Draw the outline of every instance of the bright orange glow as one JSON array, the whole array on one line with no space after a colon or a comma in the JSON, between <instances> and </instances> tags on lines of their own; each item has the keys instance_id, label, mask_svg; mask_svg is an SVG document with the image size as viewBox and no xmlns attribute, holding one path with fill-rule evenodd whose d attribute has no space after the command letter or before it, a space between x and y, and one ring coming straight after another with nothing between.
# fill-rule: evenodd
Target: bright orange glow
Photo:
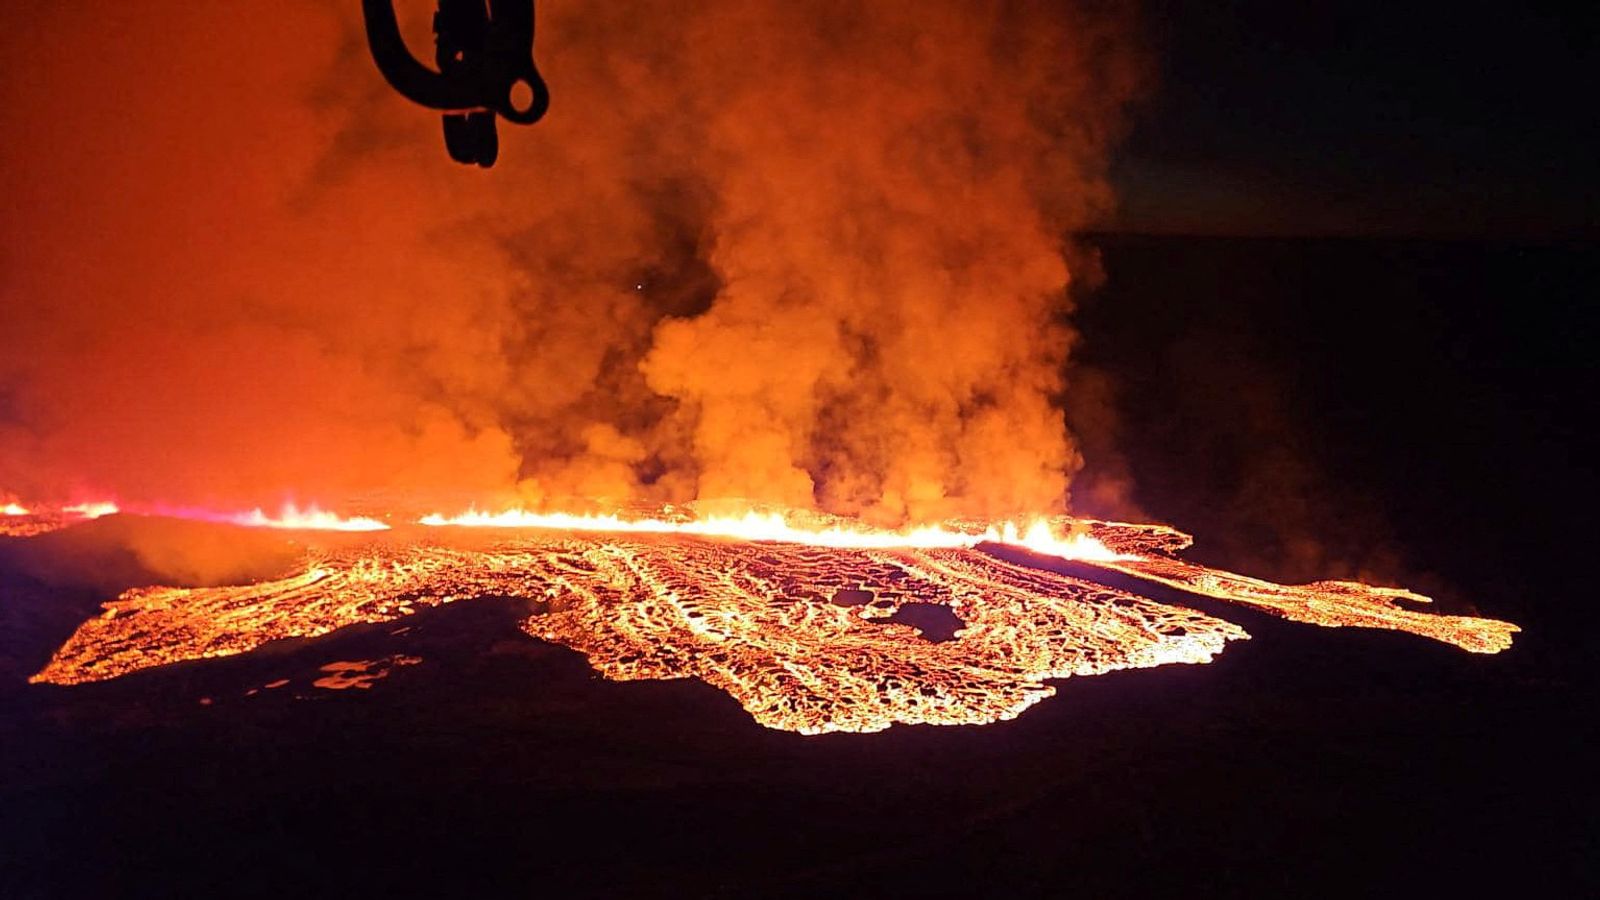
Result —
<instances>
[{"instance_id":1,"label":"bright orange glow","mask_svg":"<svg viewBox=\"0 0 1600 900\"><path fill-rule=\"evenodd\" d=\"M436 133L358 61L359 11L351 0L291 0L241 26L233 4L145 0L139 3L10 3L0 41L18 78L0 78L0 118L14 128L0 176L7 304L0 453L7 541L124 513L93 531L121 541L148 515L296 532L284 554L306 553L281 579L201 588L146 584L124 593L71 636L34 680L73 684L405 615L418 608L494 594L528 604L527 633L578 649L610 679L696 677L727 692L764 724L798 731L877 730L899 722L966 724L1007 719L1053 691L1047 679L1210 659L1245 630L1219 618L996 557L1004 545L1317 624L1398 629L1486 653L1508 646L1513 624L1411 611L1408 592L1346 584L1276 585L1178 560L1188 538L1170 529L1030 516L1061 507L1081 453L1061 408L1074 344L1069 285L1087 283L1066 240L1110 208L1109 149L1147 78L1133 4L900 4L704 3L549 4L539 28L560 51L561 114L505 147L505 175L490 180L447 170ZM443 498L509 498L545 510L571 496L650 506L654 518L506 510L410 520ZM934 643L892 617L932 606L965 622L953 640ZM750 497L731 517L678 516L667 504ZM340 498L396 496L430 505L359 515ZM181 528L229 551L238 529ZM886 531L789 507L922 527ZM289 496L316 505L244 510Z\"/></svg>"},{"instance_id":2,"label":"bright orange glow","mask_svg":"<svg viewBox=\"0 0 1600 900\"><path fill-rule=\"evenodd\" d=\"M794 521L795 515L749 512L742 516L716 516L679 520L652 518L629 519L613 515L579 515L511 510L492 514L473 511L456 516L428 515L419 524L436 526L548 529L578 532L645 534L679 534L757 541L791 542L839 549L940 548L971 548L983 543L1001 543L1067 559L1112 561L1137 557L1115 552L1084 532L1057 531L1042 517L1022 527L1012 522L964 530L939 524L898 531L880 530L834 521L818 524Z\"/></svg>"},{"instance_id":3,"label":"bright orange glow","mask_svg":"<svg viewBox=\"0 0 1600 900\"><path fill-rule=\"evenodd\" d=\"M74 516L89 519L94 519L118 513L120 509L116 503L103 501L74 504L62 507L62 512Z\"/></svg>"},{"instance_id":4,"label":"bright orange glow","mask_svg":"<svg viewBox=\"0 0 1600 900\"><path fill-rule=\"evenodd\" d=\"M35 515L30 508L13 501L7 501L0 509L0 537L26 537L52 530L58 526L48 518Z\"/></svg>"},{"instance_id":5,"label":"bright orange glow","mask_svg":"<svg viewBox=\"0 0 1600 900\"><path fill-rule=\"evenodd\" d=\"M276 516L268 516L259 508L240 514L225 517L226 521L243 526L282 529L342 531L358 532L387 530L391 527L382 521L365 517L345 517L322 510L314 504L302 509L291 503L285 505Z\"/></svg>"},{"instance_id":6,"label":"bright orange glow","mask_svg":"<svg viewBox=\"0 0 1600 900\"><path fill-rule=\"evenodd\" d=\"M29 537L54 531L87 520L109 515L119 511L116 504L103 501L89 502L66 505L39 503L24 504L14 500L8 500L0 509L0 537Z\"/></svg>"},{"instance_id":7,"label":"bright orange glow","mask_svg":"<svg viewBox=\"0 0 1600 900\"><path fill-rule=\"evenodd\" d=\"M155 515L198 521L232 524L246 527L291 530L360 532L388 530L390 525L377 519L359 516L345 516L322 509L314 503L303 508L292 502L284 504L276 514L268 514L258 507L247 512L228 513L196 508L162 506L134 507L134 514ZM23 536L55 530L80 521L100 518L125 511L117 503L109 501L92 501L63 505L35 504L29 507L10 501L0 511L7 517L30 517L34 520L24 529L22 524L12 523L0 534Z\"/></svg>"}]
</instances>

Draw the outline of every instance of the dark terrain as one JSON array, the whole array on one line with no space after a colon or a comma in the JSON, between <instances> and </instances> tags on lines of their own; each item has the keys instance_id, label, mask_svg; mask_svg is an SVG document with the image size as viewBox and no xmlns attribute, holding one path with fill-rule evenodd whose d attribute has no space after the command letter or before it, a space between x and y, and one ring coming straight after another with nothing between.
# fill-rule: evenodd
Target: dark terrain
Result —
<instances>
[{"instance_id":1,"label":"dark terrain","mask_svg":"<svg viewBox=\"0 0 1600 900\"><path fill-rule=\"evenodd\" d=\"M1587 570L1595 497L1588 432L1593 361L1584 314L1600 282L1589 246L1100 238L1108 281L1079 311L1083 363L1111 403L1077 408L1101 513L1132 505L1198 534L1198 560L1292 581L1362 573L1435 592L1443 609L1511 619L1526 629L1510 652L1482 657L1408 635L1304 626L1155 588L1147 593L1233 618L1254 635L1211 663L1061 681L1060 694L1009 722L978 728L898 727L882 734L809 737L760 729L726 694L694 681L613 684L596 678L580 655L525 637L514 602L488 597L228 659L184 664L81 687L24 686L14 678L108 593L42 585L26 568L27 541L0 546L0 654L12 677L0 690L0 896L13 897L660 895L1268 895L1583 896L1597 887L1588 667L1594 578ZM326 663L415 655L364 691L313 688ZM1119 500L1110 492L1121 465L1136 487Z\"/></svg>"}]
</instances>

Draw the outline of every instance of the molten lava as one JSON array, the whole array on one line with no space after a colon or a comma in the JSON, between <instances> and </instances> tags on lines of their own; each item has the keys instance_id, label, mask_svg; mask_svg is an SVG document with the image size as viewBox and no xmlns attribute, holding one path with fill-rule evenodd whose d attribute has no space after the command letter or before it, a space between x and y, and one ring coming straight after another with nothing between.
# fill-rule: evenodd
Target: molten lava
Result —
<instances>
[{"instance_id":1,"label":"molten lava","mask_svg":"<svg viewBox=\"0 0 1600 900\"><path fill-rule=\"evenodd\" d=\"M276 639L316 637L348 624L393 620L423 608L481 596L513 597L527 604L526 633L580 650L605 677L620 680L696 677L729 693L762 725L806 733L880 730L896 723L978 724L1011 718L1055 691L1047 680L1174 663L1204 663L1246 632L1234 623L1086 580L996 558L978 545L998 543L1074 557L1076 561L1314 624L1399 629L1487 653L1508 647L1516 626L1490 619L1430 615L1402 608L1395 601L1427 599L1406 591L1340 582L1282 586L1185 562L1174 556L1190 539L1169 527L1062 521L1058 528L928 529L905 533L875 532L837 524L811 528L780 517L636 520L520 514L427 519L428 527L309 552L302 566L284 578L247 585L202 588L148 587L126 591L74 634L33 681L65 684L101 680L168 663L243 653ZM940 606L962 622L950 641L933 641L895 618L917 604ZM482 524L519 530L483 531Z\"/></svg>"},{"instance_id":2,"label":"molten lava","mask_svg":"<svg viewBox=\"0 0 1600 900\"><path fill-rule=\"evenodd\" d=\"M1174 555L1192 544L1191 535L1163 526L1095 522L1090 524L1090 534L1121 553L1120 558L1096 562L1103 567L1204 596L1261 610L1294 621L1330 627L1366 627L1403 631L1452 644L1472 652L1496 653L1508 648L1518 627L1510 623L1487 618L1437 615L1403 608L1399 602L1432 603L1431 598L1405 589L1371 586L1357 582L1321 581L1303 585L1281 585L1184 561Z\"/></svg>"}]
</instances>

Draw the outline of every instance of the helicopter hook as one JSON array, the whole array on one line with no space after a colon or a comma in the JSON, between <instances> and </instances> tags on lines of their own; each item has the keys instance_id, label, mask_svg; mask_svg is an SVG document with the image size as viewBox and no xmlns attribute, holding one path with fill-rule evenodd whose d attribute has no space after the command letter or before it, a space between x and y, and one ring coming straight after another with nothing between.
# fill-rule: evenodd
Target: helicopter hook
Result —
<instances>
[{"instance_id":1,"label":"helicopter hook","mask_svg":"<svg viewBox=\"0 0 1600 900\"><path fill-rule=\"evenodd\" d=\"M436 71L414 58L402 39L392 0L362 0L369 48L381 73L400 94L420 105L445 112L443 122L447 151L456 162L492 167L498 155L496 116L524 126L539 121L549 108L549 91L533 60L534 0L439 0L433 19Z\"/></svg>"}]
</instances>

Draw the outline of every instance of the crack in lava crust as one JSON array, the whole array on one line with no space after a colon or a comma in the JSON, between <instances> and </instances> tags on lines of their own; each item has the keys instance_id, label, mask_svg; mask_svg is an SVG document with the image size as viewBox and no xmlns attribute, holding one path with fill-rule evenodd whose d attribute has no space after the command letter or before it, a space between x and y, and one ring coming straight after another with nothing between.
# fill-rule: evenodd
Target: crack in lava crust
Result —
<instances>
[{"instance_id":1,"label":"crack in lava crust","mask_svg":"<svg viewBox=\"0 0 1600 900\"><path fill-rule=\"evenodd\" d=\"M100 680L167 663L245 652L277 638L320 636L344 625L391 620L422 608L488 594L526 598L544 608L523 622L525 632L584 652L597 670L615 680L695 677L728 692L763 726L808 733L881 730L895 723L980 724L1011 718L1055 692L1045 680L1172 663L1205 663L1246 632L1235 624L1065 575L1015 565L966 549L855 550L671 536L603 540L554 536L505 541L469 550L437 544L365 545L314 558L298 575L253 585L190 589L154 586L127 591L77 631L33 681L66 684ZM880 622L908 602L945 605L965 622L953 640L931 643L910 626ZM872 602L849 607L832 602L839 591L868 591Z\"/></svg>"}]
</instances>

